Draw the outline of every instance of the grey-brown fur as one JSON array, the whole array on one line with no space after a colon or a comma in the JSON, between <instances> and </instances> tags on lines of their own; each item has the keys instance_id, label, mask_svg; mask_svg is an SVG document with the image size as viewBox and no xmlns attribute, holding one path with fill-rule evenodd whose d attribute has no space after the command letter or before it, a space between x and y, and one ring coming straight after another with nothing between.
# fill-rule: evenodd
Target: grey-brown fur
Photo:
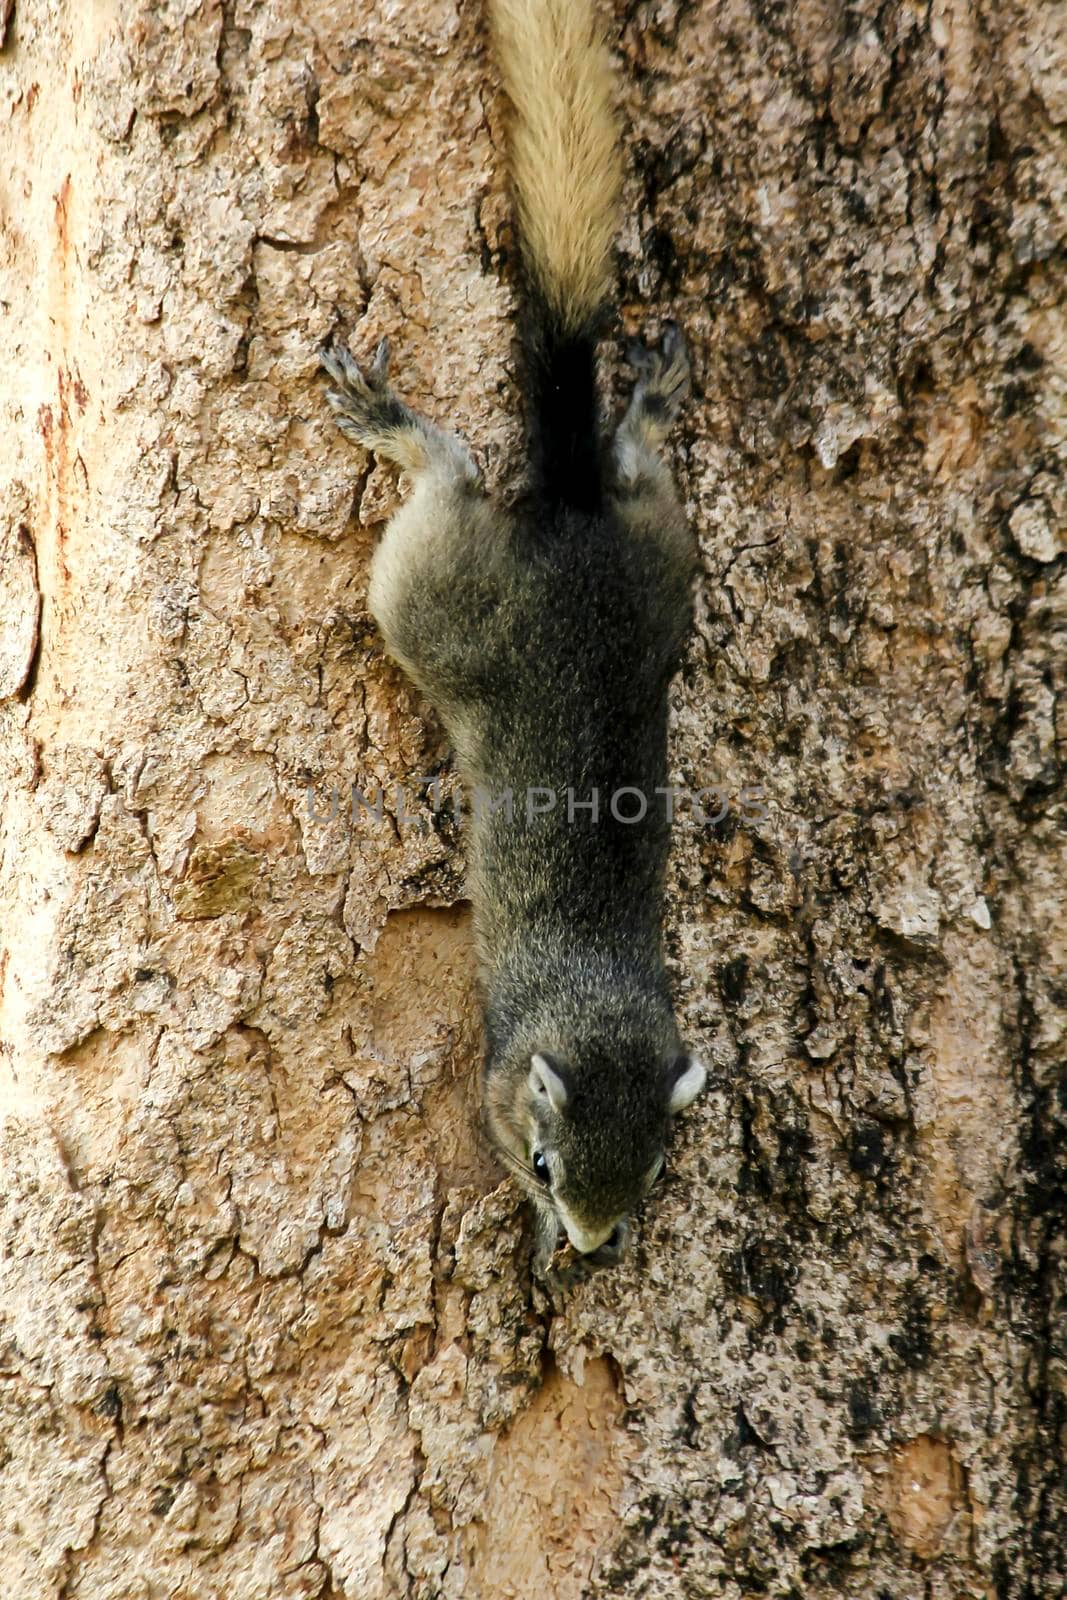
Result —
<instances>
[{"instance_id":1,"label":"grey-brown fur","mask_svg":"<svg viewBox=\"0 0 1067 1600\"><path fill-rule=\"evenodd\" d=\"M668 842L666 787L667 690L690 625L695 549L659 450L688 391L688 364L681 334L668 323L660 349L631 352L640 379L612 440L601 439L595 386L596 286L606 281L617 161L604 58L591 11L578 0L490 0L500 66L513 98L512 175L523 233L522 315L532 487L524 504L509 514L489 503L466 444L405 407L388 388L384 342L366 372L340 347L326 353L330 402L346 435L407 469L414 491L389 522L372 564L369 601L388 648L439 711L454 743L458 767L475 802L470 829L471 886L487 1021L484 1110L496 1150L535 1201L540 1221L537 1266L545 1269L562 1226L576 1249L598 1264L619 1256L631 1213L661 1166L668 1118L700 1092L705 1071L681 1048L661 950L662 881Z\"/></svg>"},{"instance_id":2,"label":"grey-brown fur","mask_svg":"<svg viewBox=\"0 0 1067 1600\"><path fill-rule=\"evenodd\" d=\"M384 350L365 376L347 354L335 349L323 361L336 385L328 394L345 434L409 468L414 491L386 528L372 568L370 603L389 649L440 712L455 744L459 769L470 790L498 800L509 788L516 797L510 822L504 805L475 805L470 822L471 887L486 1005L485 1105L491 1136L542 1212L541 1264L556 1242L560 1204L590 1233L610 1232L636 1205L662 1154L672 1079L684 1057L660 952L662 877L668 841L665 803L667 691L690 624L695 548L656 450L685 395L685 352L676 330L668 329L662 354L650 356L614 442L605 511L591 518L566 508L505 514L486 499L465 445L402 407L386 385ZM561 1115L529 1084L532 1055L552 1056L570 1084L570 1101ZM621 789L637 789L649 802L643 822L623 824L610 816L609 798ZM550 1195L530 1172L529 1153L534 1127L538 1147L560 1162L560 1176ZM527 820L526 796L541 789L560 796L555 808ZM568 820L566 796L586 800L600 793L599 819L576 804ZM619 806L636 814L640 801L628 795Z\"/></svg>"}]
</instances>

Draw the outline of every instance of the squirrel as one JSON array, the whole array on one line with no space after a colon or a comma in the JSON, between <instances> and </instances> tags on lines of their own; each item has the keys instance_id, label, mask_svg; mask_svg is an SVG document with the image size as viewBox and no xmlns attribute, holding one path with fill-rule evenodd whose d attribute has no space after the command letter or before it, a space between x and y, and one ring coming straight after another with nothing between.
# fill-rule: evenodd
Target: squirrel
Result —
<instances>
[{"instance_id":1,"label":"squirrel","mask_svg":"<svg viewBox=\"0 0 1067 1600\"><path fill-rule=\"evenodd\" d=\"M661 921L669 826L665 805L668 691L691 626L697 550L659 451L689 390L689 359L677 325L668 322L658 348L630 347L638 382L612 436L601 429L596 386L596 345L613 294L612 245L622 178L608 55L588 0L488 0L496 58L510 105L508 164L520 239L520 329L529 447L529 490L510 514L490 502L467 444L403 404L389 387L387 341L364 369L335 342L322 355L337 424L348 438L403 468L413 491L388 522L372 562L368 603L390 653L441 715L464 785L492 798L471 814L468 853L485 1027L483 1101L488 1134L498 1156L533 1201L538 1222L534 1271L546 1277L563 1229L575 1251L595 1267L618 1261L627 1243L630 1216L662 1169L669 1120L702 1091L706 1069L680 1040L664 964Z\"/></svg>"}]
</instances>

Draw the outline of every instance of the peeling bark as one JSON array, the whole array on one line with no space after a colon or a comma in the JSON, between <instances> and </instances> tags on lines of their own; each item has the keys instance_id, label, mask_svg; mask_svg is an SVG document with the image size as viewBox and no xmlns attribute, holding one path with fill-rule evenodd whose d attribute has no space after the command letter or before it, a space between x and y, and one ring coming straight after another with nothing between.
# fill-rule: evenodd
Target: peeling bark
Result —
<instances>
[{"instance_id":1,"label":"peeling bark","mask_svg":"<svg viewBox=\"0 0 1067 1600\"><path fill-rule=\"evenodd\" d=\"M720 785L733 803L719 824L678 819L669 943L687 1032L712 1069L624 1263L549 1301L530 1280L527 1218L479 1138L477 1013L458 824L442 732L383 654L364 603L369 552L400 486L333 435L315 371L327 335L354 327L357 350L390 334L406 396L469 434L500 493L516 486L520 411L512 363L512 232L502 162L502 109L477 5L275 0L134 0L121 7L21 0L0 8L3 489L0 495L0 1040L0 1573L19 1600L314 1597L879 1596L1049 1600L1065 1590L1064 1168L1065 312L1067 41L1063 8L1045 0L953 0L865 9L826 0L619 1L610 24L629 146L620 330L678 315L695 351L697 392L677 441L677 466L704 547L697 634L673 697L674 779L689 791ZM618 400L627 381L607 346L607 382ZM767 816L737 803L760 785Z\"/></svg>"}]
</instances>

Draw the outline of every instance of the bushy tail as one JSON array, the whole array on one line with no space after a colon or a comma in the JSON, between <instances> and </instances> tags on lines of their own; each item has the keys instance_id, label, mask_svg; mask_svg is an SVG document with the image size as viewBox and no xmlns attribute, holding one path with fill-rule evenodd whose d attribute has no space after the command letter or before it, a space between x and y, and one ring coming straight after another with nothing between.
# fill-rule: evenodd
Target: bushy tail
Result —
<instances>
[{"instance_id":1,"label":"bushy tail","mask_svg":"<svg viewBox=\"0 0 1067 1600\"><path fill-rule=\"evenodd\" d=\"M597 317L613 295L612 246L620 185L618 142L611 102L612 73L590 0L489 0L497 61L513 110L509 139L509 160L526 280L523 332L532 413L530 418L536 488L552 501L585 507L599 501L599 477L594 359Z\"/></svg>"}]
</instances>

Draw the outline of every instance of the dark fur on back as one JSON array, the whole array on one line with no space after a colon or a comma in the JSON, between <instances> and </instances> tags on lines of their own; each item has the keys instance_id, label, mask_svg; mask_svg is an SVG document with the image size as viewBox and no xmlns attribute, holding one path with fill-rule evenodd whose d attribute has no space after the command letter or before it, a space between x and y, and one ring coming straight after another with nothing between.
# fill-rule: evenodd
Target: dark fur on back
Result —
<instances>
[{"instance_id":1,"label":"dark fur on back","mask_svg":"<svg viewBox=\"0 0 1067 1600\"><path fill-rule=\"evenodd\" d=\"M492 669L480 695L485 713L476 759L490 790L514 789L516 818L510 824L501 810L474 822L474 850L479 874L491 874L495 949L542 921L569 943L615 944L632 952L652 936L657 947L662 876L668 831L663 796L654 792L666 783L667 685L677 665L689 618L688 573L668 570L657 548L637 545L611 510L595 516L532 502L512 528L517 580L491 632ZM552 791L557 804L527 821L525 800L538 789ZM596 789L599 803L596 819L585 805Z\"/></svg>"}]
</instances>

